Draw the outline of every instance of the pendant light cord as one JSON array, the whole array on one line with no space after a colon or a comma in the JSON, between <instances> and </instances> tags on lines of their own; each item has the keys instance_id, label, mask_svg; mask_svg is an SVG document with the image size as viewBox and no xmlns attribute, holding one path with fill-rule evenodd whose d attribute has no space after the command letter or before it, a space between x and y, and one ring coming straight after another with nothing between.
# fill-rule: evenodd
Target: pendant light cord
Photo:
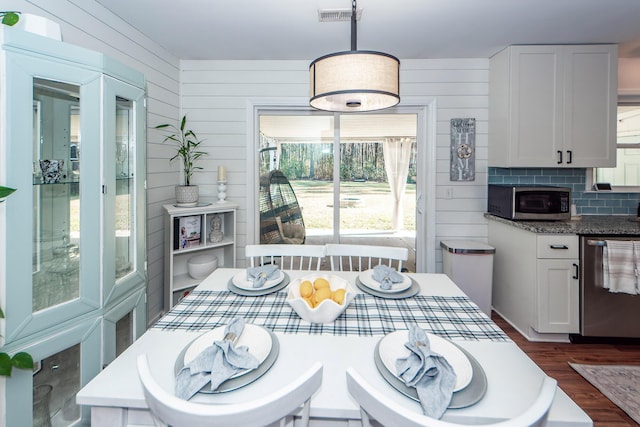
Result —
<instances>
[{"instance_id":1,"label":"pendant light cord","mask_svg":"<svg viewBox=\"0 0 640 427\"><path fill-rule=\"evenodd\" d=\"M351 27L351 51L356 51L357 49L357 25L356 21L357 13L357 7L356 0L353 0L352 3Z\"/></svg>"}]
</instances>

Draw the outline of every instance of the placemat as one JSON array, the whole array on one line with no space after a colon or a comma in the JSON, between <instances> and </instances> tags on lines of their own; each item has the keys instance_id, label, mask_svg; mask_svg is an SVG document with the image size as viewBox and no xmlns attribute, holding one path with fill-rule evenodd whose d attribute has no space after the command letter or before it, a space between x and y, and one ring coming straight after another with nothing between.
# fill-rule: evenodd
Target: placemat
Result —
<instances>
[{"instance_id":1,"label":"placemat","mask_svg":"<svg viewBox=\"0 0 640 427\"><path fill-rule=\"evenodd\" d=\"M278 292L260 297L248 297L235 294L229 291L211 290L195 290L187 296L154 325L151 329L201 331L226 324L237 316L241 316L249 323L263 326L275 332L320 335L344 336L348 335L367 336L385 335L398 329L408 329L410 324L416 324L427 332L452 339L510 341L506 334L470 300L463 296L452 297L419 295L412 298L394 300L377 298L367 294L358 294L342 315L333 322L325 324L312 324L301 319L286 301L286 292Z\"/></svg>"}]
</instances>

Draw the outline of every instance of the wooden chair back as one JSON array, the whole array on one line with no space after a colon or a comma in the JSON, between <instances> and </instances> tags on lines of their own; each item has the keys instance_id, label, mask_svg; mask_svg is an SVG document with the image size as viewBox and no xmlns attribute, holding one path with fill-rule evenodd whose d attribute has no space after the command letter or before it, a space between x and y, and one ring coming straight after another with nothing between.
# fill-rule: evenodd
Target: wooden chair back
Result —
<instances>
[{"instance_id":1,"label":"wooden chair back","mask_svg":"<svg viewBox=\"0 0 640 427\"><path fill-rule=\"evenodd\" d=\"M305 373L295 380L270 394L251 401L233 404L215 405L186 401L163 389L156 381L151 372L146 354L140 354L137 360L138 373L142 384L146 402L157 426L190 427L209 426L214 425L220 427L257 426L264 426L297 414L302 405L302 425L309 426L309 412L311 396L319 389L322 381L322 365L318 362L314 363Z\"/></svg>"},{"instance_id":2,"label":"wooden chair back","mask_svg":"<svg viewBox=\"0 0 640 427\"><path fill-rule=\"evenodd\" d=\"M326 244L326 256L330 258L331 271L364 271L381 264L394 268L398 271L402 271L403 262L408 260L408 249L404 247L378 246L366 245L344 244Z\"/></svg>"},{"instance_id":3,"label":"wooden chair back","mask_svg":"<svg viewBox=\"0 0 640 427\"><path fill-rule=\"evenodd\" d=\"M277 264L281 269L292 270L308 270L306 271L320 270L321 263L325 256L325 245L269 244L263 244L261 245L247 245L245 248L245 255L248 260L251 267L255 267L267 264Z\"/></svg>"},{"instance_id":4,"label":"wooden chair back","mask_svg":"<svg viewBox=\"0 0 640 427\"><path fill-rule=\"evenodd\" d=\"M371 427L371 418L383 425L394 425L406 427L469 427L468 424L461 424L449 422L428 417L420 413L411 411L393 401L380 390L375 388L351 366L347 371L347 387L350 394L360 407L362 427ZM540 390L536 399L526 411L511 419L491 424L482 424L483 427L536 427L544 425L557 389L557 381L545 375Z\"/></svg>"}]
</instances>

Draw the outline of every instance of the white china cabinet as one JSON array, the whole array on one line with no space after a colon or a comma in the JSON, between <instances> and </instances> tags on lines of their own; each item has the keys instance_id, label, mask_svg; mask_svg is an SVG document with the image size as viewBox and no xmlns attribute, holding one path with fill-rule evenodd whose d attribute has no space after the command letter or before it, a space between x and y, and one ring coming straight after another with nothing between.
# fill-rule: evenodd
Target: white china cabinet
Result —
<instances>
[{"instance_id":1,"label":"white china cabinet","mask_svg":"<svg viewBox=\"0 0 640 427\"><path fill-rule=\"evenodd\" d=\"M612 167L616 164L615 143L617 92L617 47L613 45L546 45L542 46L511 46L493 56L490 61L489 114L489 165L499 167Z\"/></svg>"},{"instance_id":2,"label":"white china cabinet","mask_svg":"<svg viewBox=\"0 0 640 427\"><path fill-rule=\"evenodd\" d=\"M80 424L90 416L87 408L83 410L75 404L75 393L146 329L145 190L145 76L99 53L6 26L0 30L0 184L18 189L0 207L0 300L7 319L1 322L2 351L12 354L18 351L28 351L37 363L33 373L14 369L13 375L0 383L0 426L36 425L49 426Z\"/></svg>"}]
</instances>

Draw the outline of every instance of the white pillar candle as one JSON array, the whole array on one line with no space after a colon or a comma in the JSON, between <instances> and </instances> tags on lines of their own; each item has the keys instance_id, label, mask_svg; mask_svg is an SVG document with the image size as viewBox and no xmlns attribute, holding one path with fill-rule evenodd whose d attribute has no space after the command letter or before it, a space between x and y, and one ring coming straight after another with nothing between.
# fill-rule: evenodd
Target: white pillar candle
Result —
<instances>
[{"instance_id":1,"label":"white pillar candle","mask_svg":"<svg viewBox=\"0 0 640 427\"><path fill-rule=\"evenodd\" d=\"M219 166L218 169L217 177L217 181L222 182L226 182L227 178L227 174L226 167L223 166Z\"/></svg>"}]
</instances>

